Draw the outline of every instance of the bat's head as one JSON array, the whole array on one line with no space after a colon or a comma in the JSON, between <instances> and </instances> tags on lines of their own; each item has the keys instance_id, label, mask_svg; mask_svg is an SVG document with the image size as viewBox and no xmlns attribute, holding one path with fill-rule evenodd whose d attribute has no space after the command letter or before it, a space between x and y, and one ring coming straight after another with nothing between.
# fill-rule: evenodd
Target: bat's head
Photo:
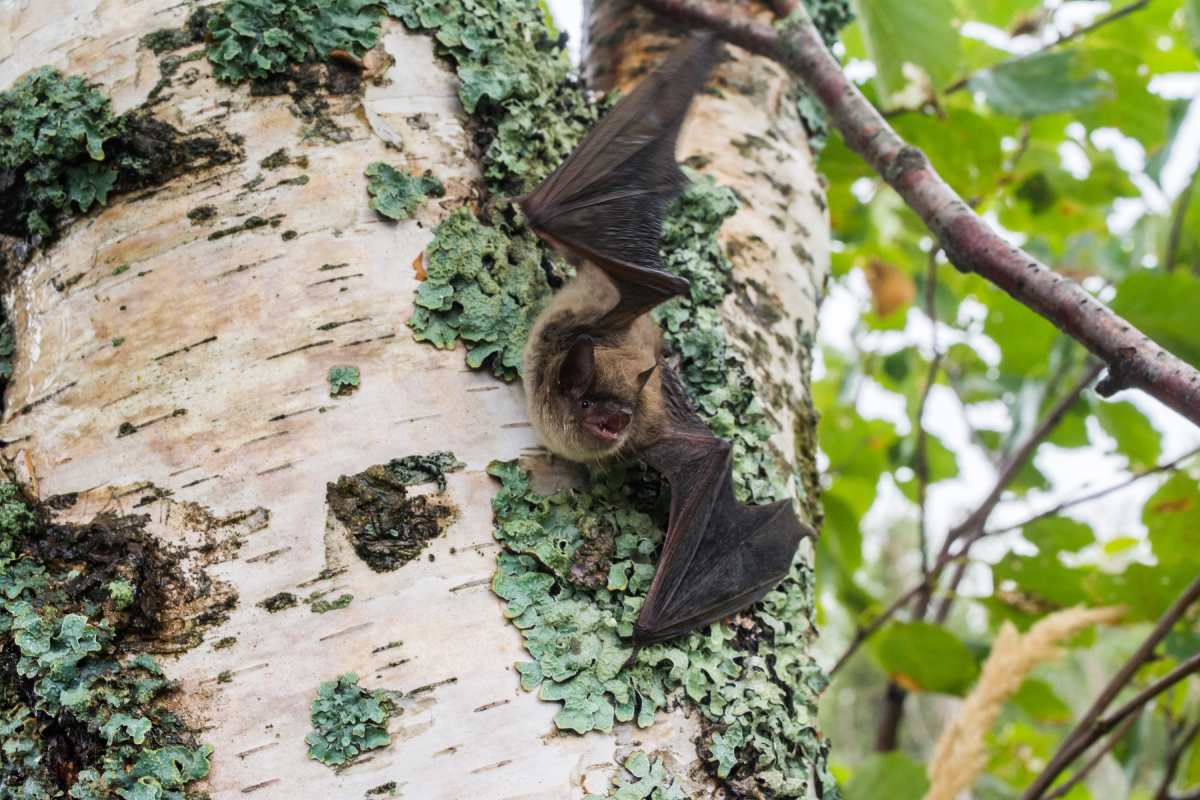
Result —
<instances>
[{"instance_id":1,"label":"bat's head","mask_svg":"<svg viewBox=\"0 0 1200 800\"><path fill-rule=\"evenodd\" d=\"M628 354L618 349L598 348L592 336L580 335L565 354L558 373L555 399L566 436L570 441L571 457L581 460L599 460L618 453L638 429L644 389L654 372L655 367L637 369L628 362Z\"/></svg>"}]
</instances>

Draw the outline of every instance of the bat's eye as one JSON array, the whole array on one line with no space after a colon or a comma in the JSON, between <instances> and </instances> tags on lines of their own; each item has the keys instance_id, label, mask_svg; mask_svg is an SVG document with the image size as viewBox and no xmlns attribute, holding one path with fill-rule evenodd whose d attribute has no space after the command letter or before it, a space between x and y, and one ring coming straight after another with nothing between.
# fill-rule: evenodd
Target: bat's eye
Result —
<instances>
[{"instance_id":1,"label":"bat's eye","mask_svg":"<svg viewBox=\"0 0 1200 800\"><path fill-rule=\"evenodd\" d=\"M582 399L579 404L582 409L588 409L592 406L592 402L586 399Z\"/></svg>"}]
</instances>

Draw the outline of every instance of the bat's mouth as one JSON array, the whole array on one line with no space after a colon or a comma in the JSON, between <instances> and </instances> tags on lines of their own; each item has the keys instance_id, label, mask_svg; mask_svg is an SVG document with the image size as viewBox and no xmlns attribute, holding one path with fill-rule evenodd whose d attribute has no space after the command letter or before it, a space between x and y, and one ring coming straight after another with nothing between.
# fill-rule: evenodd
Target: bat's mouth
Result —
<instances>
[{"instance_id":1,"label":"bat's mouth","mask_svg":"<svg viewBox=\"0 0 1200 800\"><path fill-rule=\"evenodd\" d=\"M598 439L608 442L615 442L619 440L628 425L632 415L623 411L599 415L584 421L583 425L586 430Z\"/></svg>"}]
</instances>

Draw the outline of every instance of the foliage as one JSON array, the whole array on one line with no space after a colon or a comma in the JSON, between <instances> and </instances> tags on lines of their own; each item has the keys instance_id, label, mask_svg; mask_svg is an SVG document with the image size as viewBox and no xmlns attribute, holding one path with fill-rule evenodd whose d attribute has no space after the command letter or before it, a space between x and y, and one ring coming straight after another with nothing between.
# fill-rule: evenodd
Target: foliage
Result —
<instances>
[{"instance_id":1,"label":"foliage","mask_svg":"<svg viewBox=\"0 0 1200 800\"><path fill-rule=\"evenodd\" d=\"M346 673L334 680L321 683L311 706L311 721L313 729L306 737L309 757L331 766L343 764L364 752L386 746L391 741L385 726L393 707L387 693L381 690L370 692L358 685L358 677L353 673Z\"/></svg>"},{"instance_id":2,"label":"foliage","mask_svg":"<svg viewBox=\"0 0 1200 800\"><path fill-rule=\"evenodd\" d=\"M442 197L445 191L440 181L427 172L421 176L415 176L398 170L383 162L374 162L367 167L365 174L369 180L367 190L371 197L370 207L382 215L394 220L410 219L426 197Z\"/></svg>"},{"instance_id":3,"label":"foliage","mask_svg":"<svg viewBox=\"0 0 1200 800\"><path fill-rule=\"evenodd\" d=\"M48 66L23 75L9 90L0 93L0 187L6 197L0 204L8 221L0 224L0 233L50 235L60 214L71 210L85 212L95 204L105 204L119 172L106 161L104 144L118 134L120 127L106 95L78 76L67 76Z\"/></svg>"},{"instance_id":4,"label":"foliage","mask_svg":"<svg viewBox=\"0 0 1200 800\"><path fill-rule=\"evenodd\" d=\"M325 60L333 50L344 50L360 57L377 42L382 8L377 0L227 0L211 17L208 23L211 40L207 52L215 77L234 84L246 79L260 80L285 71L292 65L315 59Z\"/></svg>"},{"instance_id":5,"label":"foliage","mask_svg":"<svg viewBox=\"0 0 1200 800\"><path fill-rule=\"evenodd\" d=\"M0 681L0 779L0 798L45 798L69 796L81 800L148 798L179 800L192 796L188 784L208 776L211 747L194 743L191 733L161 702L172 687L155 660L144 654L128 658L128 629L138 587L126 580L107 581L100 597L111 597L111 611L96 603L98 598L79 592L76 572L40 557L55 536L13 482L0 485L0 649L7 655ZM114 551L104 556L115 560L120 555Z\"/></svg>"},{"instance_id":6,"label":"foliage","mask_svg":"<svg viewBox=\"0 0 1200 800\"><path fill-rule=\"evenodd\" d=\"M1148 3L1054 46L1056 39L1107 13L1102 7L1028 0L856 0L860 23L844 31L845 59L872 62L860 88L973 206L1054 268L1084 285L1178 355L1200 365L1200 338L1194 320L1200 289L1194 270L1200 226L1189 224L1196 205L1174 200L1190 175L1163 174L1187 105L1157 93L1163 75L1198 72L1189 14L1179 3ZM820 447L827 459L822 500L826 516L817 554L826 642L846 641L920 579L921 524L924 519L927 561L934 561L951 527L979 507L1004 463L1086 371L1086 352L980 277L951 269L922 222L838 139L820 153L834 235L834 304L852 315L843 335L826 341L814 399L821 410ZM1163 435L1164 426L1124 397L1104 400L1085 390L1015 473L984 529L998 531L970 550L965 582L952 587L948 568L921 615L911 602L872 635L830 687L825 720L849 797L922 795L921 764L944 717L934 699L969 689L1001 623L1009 619L1023 628L1052 611L1075 605L1125 605L1124 626L1075 638L1066 664L1039 669L1004 711L991 738L992 765L976 787L977 797L1019 797L1106 679L1121 665L1148 626L1200 571L1194 520L1200 501L1197 458L1145 479L1144 489L1097 500L1106 510L1146 503L1122 525L1086 503L1021 524L1027 518L1184 453L1200 439ZM1077 787L1071 798L1153 795L1163 777L1168 734L1198 720L1200 697L1193 685L1161 698L1112 753L1129 782L1122 789ZM910 691L898 752L867 759L881 714L879 697L888 682ZM1196 651L1194 610L1169 640L1180 644L1136 676L1139 687ZM1057 464L1088 465L1090 486ZM1200 781L1180 766L1175 786L1182 790ZM1018 55L991 46L1006 30ZM1191 743L1183 760L1200 759L1200 745Z\"/></svg>"}]
</instances>

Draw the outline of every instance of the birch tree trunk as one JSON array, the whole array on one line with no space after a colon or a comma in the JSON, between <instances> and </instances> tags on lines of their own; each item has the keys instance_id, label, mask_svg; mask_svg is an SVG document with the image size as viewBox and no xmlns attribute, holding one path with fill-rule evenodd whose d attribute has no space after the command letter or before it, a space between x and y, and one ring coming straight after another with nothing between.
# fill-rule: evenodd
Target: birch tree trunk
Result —
<instances>
[{"instance_id":1,"label":"birch tree trunk","mask_svg":"<svg viewBox=\"0 0 1200 800\"><path fill-rule=\"evenodd\" d=\"M528 657L489 586L499 546L492 536L490 461L540 453L525 414L521 387L466 368L461 357L414 342L406 325L419 279L412 266L440 220L478 195L479 169L452 73L434 54L431 39L385 19L381 48L395 60L382 81L359 94L329 97L328 121L346 132L337 143L317 136L284 95L261 97L215 82L205 59L188 62L152 112L185 133L209 133L239 144L241 156L230 164L180 176L153 192L125 195L67 227L61 239L27 263L7 295L18 348L0 439L43 496L79 493L65 515L84 519L103 507L152 513L154 532L168 542L211 552L209 572L235 590L239 603L199 644L165 665L182 686L183 710L215 748L207 791L214 797L361 797L370 789L394 780L401 796L428 798L561 798L605 791L623 756L635 747L662 757L698 797L717 792L694 747L702 722L682 709L660 715L648 730L620 723L611 734L572 735L554 729L557 706L521 689L513 664ZM722 93L699 98L680 156L703 155L704 171L740 193L743 209L722 228L737 287L723 314L777 430L772 443L800 478L797 493L815 515L815 448L808 376L816 312L828 266L828 228L819 180L781 70L734 49L718 71ZM36 66L53 65L101 84L120 112L144 103L160 79L157 59L137 42L148 31L182 24L190 9L173 0L27 0L0 6L0 88ZM394 572L376 573L360 560L326 505L326 483L397 457L449 449L467 466L447 477L454 520L421 556ZM306 756L309 708L318 683L352 670L365 685L404 692L389 744L337 772ZM661 37L625 11L603 10L592 19L591 68L622 86L656 54ZM388 223L368 208L363 171L376 160L438 175L448 191L404 223ZM258 603L281 593L353 595L347 607L316 615L303 604L273 614ZM326 372L339 364L359 367L362 387L347 397L331 397Z\"/></svg>"}]
</instances>

